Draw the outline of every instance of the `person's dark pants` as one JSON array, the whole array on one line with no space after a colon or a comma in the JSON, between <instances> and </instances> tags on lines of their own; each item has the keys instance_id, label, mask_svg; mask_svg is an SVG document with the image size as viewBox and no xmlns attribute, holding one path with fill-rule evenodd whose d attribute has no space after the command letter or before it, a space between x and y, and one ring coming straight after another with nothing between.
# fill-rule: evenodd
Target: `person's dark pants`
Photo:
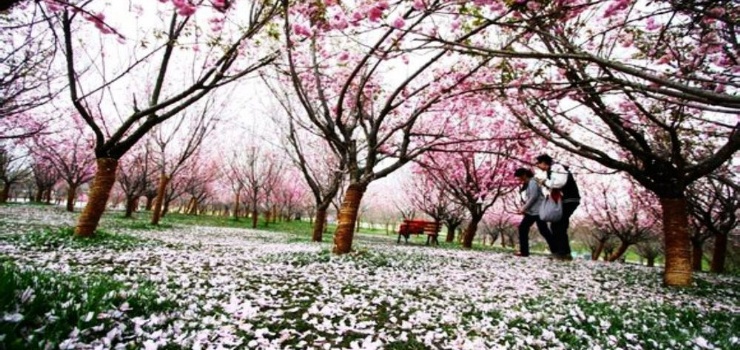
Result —
<instances>
[{"instance_id":1,"label":"person's dark pants","mask_svg":"<svg viewBox=\"0 0 740 350\"><path fill-rule=\"evenodd\" d=\"M557 256L571 256L571 250L569 242L569 238L567 233L569 226L569 221L571 216L579 205L579 203L567 203L563 202L563 214L560 221L552 222L550 227L553 237L553 245L552 253Z\"/></svg>"},{"instance_id":2,"label":"person's dark pants","mask_svg":"<svg viewBox=\"0 0 740 350\"><path fill-rule=\"evenodd\" d=\"M520 254L523 256L529 256L529 231L532 225L536 223L540 233L546 241L551 251L553 250L553 243L552 234L549 229L546 222L539 219L539 216L525 214L518 227L520 250Z\"/></svg>"}]
</instances>

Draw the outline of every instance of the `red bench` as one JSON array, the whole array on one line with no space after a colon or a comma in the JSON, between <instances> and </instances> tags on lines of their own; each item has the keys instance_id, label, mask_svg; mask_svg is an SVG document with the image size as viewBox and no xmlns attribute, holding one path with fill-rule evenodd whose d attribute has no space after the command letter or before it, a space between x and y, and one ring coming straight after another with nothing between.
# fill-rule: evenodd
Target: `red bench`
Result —
<instances>
[{"instance_id":1,"label":"red bench","mask_svg":"<svg viewBox=\"0 0 740 350\"><path fill-rule=\"evenodd\" d=\"M438 237L441 225L436 222L420 220L404 220L400 226L398 232L398 238L397 243L400 243L401 237L404 237L406 244L411 234L417 234L415 235L426 234L427 236L426 244L434 243L438 245Z\"/></svg>"}]
</instances>

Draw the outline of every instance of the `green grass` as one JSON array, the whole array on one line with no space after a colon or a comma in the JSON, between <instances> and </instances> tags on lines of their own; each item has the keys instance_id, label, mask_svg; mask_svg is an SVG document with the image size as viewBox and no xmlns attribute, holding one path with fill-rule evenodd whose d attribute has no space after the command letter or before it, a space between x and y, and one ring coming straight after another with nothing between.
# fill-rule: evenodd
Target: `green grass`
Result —
<instances>
[{"instance_id":1,"label":"green grass","mask_svg":"<svg viewBox=\"0 0 740 350\"><path fill-rule=\"evenodd\" d=\"M10 262L0 263L0 314L5 315L0 321L0 334L4 335L0 347L4 349L35 349L56 348L76 328L84 331L80 333L80 339L90 341L105 336L113 322L124 317L118 310L126 310L125 317L146 316L173 308L176 303L158 298L153 284L144 282L134 285L128 285L105 276L99 275L77 276L27 268L22 269ZM98 331L91 328L102 324Z\"/></svg>"},{"instance_id":2,"label":"green grass","mask_svg":"<svg viewBox=\"0 0 740 350\"><path fill-rule=\"evenodd\" d=\"M12 242L20 247L27 248L32 248L36 250L47 251L57 250L65 247L75 249L94 249L102 247L117 250L130 250L153 242L128 235L111 233L103 230L97 230L95 236L86 238L75 237L73 227L64 226L55 228L43 228L23 234L11 235L4 235L0 236L0 241L5 241Z\"/></svg>"}]
</instances>

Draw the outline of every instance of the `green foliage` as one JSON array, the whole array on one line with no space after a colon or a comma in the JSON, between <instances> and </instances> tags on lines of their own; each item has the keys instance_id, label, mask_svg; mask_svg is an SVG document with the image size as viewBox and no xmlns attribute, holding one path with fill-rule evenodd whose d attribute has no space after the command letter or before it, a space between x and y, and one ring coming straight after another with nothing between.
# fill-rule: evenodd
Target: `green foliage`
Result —
<instances>
[{"instance_id":1,"label":"green foliage","mask_svg":"<svg viewBox=\"0 0 740 350\"><path fill-rule=\"evenodd\" d=\"M36 250L47 251L57 250L61 248L84 249L96 249L101 247L116 250L130 250L148 244L152 244L152 242L128 235L111 233L99 229L94 236L82 238L74 236L74 228L67 226L55 228L46 228L30 232L25 234L9 235L0 236L0 241L5 241L12 242L22 248L32 248Z\"/></svg>"},{"instance_id":2,"label":"green foliage","mask_svg":"<svg viewBox=\"0 0 740 350\"><path fill-rule=\"evenodd\" d=\"M10 262L0 263L0 314L5 315L0 321L0 334L4 335L0 348L15 349L36 349L55 348L75 330L82 330L79 335L81 339L89 341L102 337L110 330L113 323L125 317L145 316L170 309L176 304L172 301L160 299L155 291L154 285L145 281L131 286L102 275L75 276L27 268L22 269Z\"/></svg>"}]
</instances>

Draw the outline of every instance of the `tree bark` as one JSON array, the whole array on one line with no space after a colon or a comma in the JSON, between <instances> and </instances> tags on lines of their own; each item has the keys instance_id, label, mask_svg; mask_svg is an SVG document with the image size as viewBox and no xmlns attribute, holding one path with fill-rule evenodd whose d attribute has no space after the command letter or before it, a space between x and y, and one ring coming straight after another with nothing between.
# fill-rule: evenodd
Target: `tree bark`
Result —
<instances>
[{"instance_id":1,"label":"tree bark","mask_svg":"<svg viewBox=\"0 0 740 350\"><path fill-rule=\"evenodd\" d=\"M240 207L239 208L240 202L240 191L237 190L235 196L235 203L233 215L233 219L236 221L240 220L239 219L239 215Z\"/></svg>"},{"instance_id":2,"label":"tree bark","mask_svg":"<svg viewBox=\"0 0 740 350\"><path fill-rule=\"evenodd\" d=\"M630 245L624 242L621 242L619 246L615 252L610 256L609 255L608 261L612 262L616 261L623 255L624 255L627 250L629 246Z\"/></svg>"},{"instance_id":3,"label":"tree bark","mask_svg":"<svg viewBox=\"0 0 740 350\"><path fill-rule=\"evenodd\" d=\"M157 190L157 194L154 201L153 211L152 215L151 224L154 225L158 225L162 214L163 203L165 199L167 185L169 185L170 177L165 174L161 174Z\"/></svg>"},{"instance_id":4,"label":"tree bark","mask_svg":"<svg viewBox=\"0 0 740 350\"><path fill-rule=\"evenodd\" d=\"M258 219L258 213L257 206L255 205L253 206L252 215L252 228L256 228L257 227Z\"/></svg>"},{"instance_id":5,"label":"tree bark","mask_svg":"<svg viewBox=\"0 0 740 350\"><path fill-rule=\"evenodd\" d=\"M447 228L447 232L445 240L445 242L450 243L454 242L455 234L455 232L457 228L459 225L448 225Z\"/></svg>"},{"instance_id":6,"label":"tree bark","mask_svg":"<svg viewBox=\"0 0 740 350\"><path fill-rule=\"evenodd\" d=\"M725 263L727 250L728 240L728 234L719 234L715 235L715 239L710 271L714 273L721 273L725 272Z\"/></svg>"},{"instance_id":7,"label":"tree bark","mask_svg":"<svg viewBox=\"0 0 740 350\"><path fill-rule=\"evenodd\" d=\"M463 245L462 243L463 248L472 248L472 244L476 233L478 224L481 218L472 218L470 223L467 227L464 233L463 238ZM503 234L502 236L502 243L503 241Z\"/></svg>"},{"instance_id":8,"label":"tree bark","mask_svg":"<svg viewBox=\"0 0 740 350\"><path fill-rule=\"evenodd\" d=\"M324 228L326 224L327 212L326 208L319 208L316 213L316 217L314 222L312 236L312 242L323 242L323 236Z\"/></svg>"},{"instance_id":9,"label":"tree bark","mask_svg":"<svg viewBox=\"0 0 740 350\"><path fill-rule=\"evenodd\" d=\"M131 218L134 211L134 208L136 204L136 197L127 197L126 200L125 209L125 213L124 217L127 218Z\"/></svg>"},{"instance_id":10,"label":"tree bark","mask_svg":"<svg viewBox=\"0 0 740 350\"><path fill-rule=\"evenodd\" d=\"M693 271L702 271L703 247L703 242L696 239L691 239L692 253L692 267Z\"/></svg>"},{"instance_id":11,"label":"tree bark","mask_svg":"<svg viewBox=\"0 0 740 350\"><path fill-rule=\"evenodd\" d=\"M6 182L0 191L0 203L7 203L9 196L10 186L11 184Z\"/></svg>"},{"instance_id":12,"label":"tree bark","mask_svg":"<svg viewBox=\"0 0 740 350\"><path fill-rule=\"evenodd\" d=\"M592 261L596 261L600 258L599 257L604 249L605 243L604 241L599 241L599 243L597 246L595 251L593 252L592 253L591 259Z\"/></svg>"},{"instance_id":13,"label":"tree bark","mask_svg":"<svg viewBox=\"0 0 740 350\"><path fill-rule=\"evenodd\" d=\"M647 257L647 267L654 267L655 257Z\"/></svg>"},{"instance_id":14,"label":"tree bark","mask_svg":"<svg viewBox=\"0 0 740 350\"><path fill-rule=\"evenodd\" d=\"M665 266L664 283L669 286L686 287L692 285L692 278L690 242L690 236L688 230L688 218L687 207L685 198L660 198L663 216L665 247L666 252L665 257Z\"/></svg>"},{"instance_id":15,"label":"tree bark","mask_svg":"<svg viewBox=\"0 0 740 350\"><path fill-rule=\"evenodd\" d=\"M71 185L70 185L67 192L66 205L66 211L70 212L74 212L74 207L77 191L77 186Z\"/></svg>"},{"instance_id":16,"label":"tree bark","mask_svg":"<svg viewBox=\"0 0 740 350\"><path fill-rule=\"evenodd\" d=\"M105 210L107 201L109 197L111 190L115 182L118 160L111 158L100 158L96 159L97 167L90 190L88 201L79 218L75 231L75 235L79 237L89 237L93 236L102 215Z\"/></svg>"},{"instance_id":17,"label":"tree bark","mask_svg":"<svg viewBox=\"0 0 740 350\"><path fill-rule=\"evenodd\" d=\"M354 231L361 201L367 186L366 184L353 183L349 185L345 193L345 196L339 211L338 218L338 226L334 237L333 254L345 254L351 252Z\"/></svg>"},{"instance_id":18,"label":"tree bark","mask_svg":"<svg viewBox=\"0 0 740 350\"><path fill-rule=\"evenodd\" d=\"M39 203L41 203L43 199L44 190L42 188L38 188L34 197L34 202Z\"/></svg>"}]
</instances>

